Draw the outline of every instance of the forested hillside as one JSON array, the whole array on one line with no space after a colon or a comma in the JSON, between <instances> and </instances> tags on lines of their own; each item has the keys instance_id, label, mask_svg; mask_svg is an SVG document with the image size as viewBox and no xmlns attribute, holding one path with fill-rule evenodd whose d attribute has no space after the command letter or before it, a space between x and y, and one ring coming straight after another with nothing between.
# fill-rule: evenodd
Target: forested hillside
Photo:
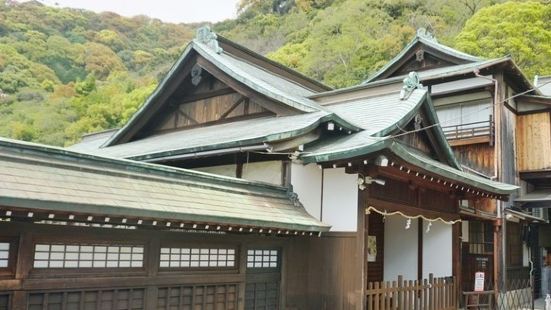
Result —
<instances>
[{"instance_id":1,"label":"forested hillside","mask_svg":"<svg viewBox=\"0 0 551 310\"><path fill-rule=\"evenodd\" d=\"M77 142L82 134L121 126L152 91L192 37L197 25L169 24L145 17L125 18L112 13L97 14L89 11L46 7L37 2L18 3L6 0L0 0L0 135L57 145L65 145ZM396 54L412 38L417 27L430 27L441 42L481 56L494 57L511 54L528 74L551 74L551 7L541 2L513 2L502 4L487 0L241 0L238 18L212 25L217 32L271 58L335 87L343 87L359 83Z\"/></svg>"}]
</instances>

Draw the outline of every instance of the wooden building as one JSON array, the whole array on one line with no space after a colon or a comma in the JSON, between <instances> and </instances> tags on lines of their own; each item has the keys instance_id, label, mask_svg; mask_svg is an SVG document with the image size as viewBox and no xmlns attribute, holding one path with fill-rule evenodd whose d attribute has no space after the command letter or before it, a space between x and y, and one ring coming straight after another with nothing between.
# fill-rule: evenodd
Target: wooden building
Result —
<instances>
[{"instance_id":1,"label":"wooden building","mask_svg":"<svg viewBox=\"0 0 551 310\"><path fill-rule=\"evenodd\" d=\"M441 44L427 31L421 29L417 35L403 51L361 86L353 88L355 92L382 88L391 89L400 87L399 78L408 70L418 71L423 84L429 90L444 133L463 169L486 178L521 186L521 191L505 202L465 202L460 206L463 220L463 239L462 254L466 268L463 269L463 290L472 290L474 282L474 272L483 270L492 275L497 289L502 292L514 290L530 285L530 263L535 265L534 295L539 296L539 273L542 263L541 242L539 236L549 232L547 209L534 208L526 209L531 205L548 207L549 181L548 182L550 131L549 109L551 102L548 77L541 77L532 84L510 57L495 59L483 59L463 53Z\"/></svg>"},{"instance_id":2,"label":"wooden building","mask_svg":"<svg viewBox=\"0 0 551 310\"><path fill-rule=\"evenodd\" d=\"M87 155L52 147L0 139L0 309L280 309L286 301L282 290L287 287L287 267L301 256L293 257L290 249L301 246L330 228L308 215L289 188L156 165Z\"/></svg>"},{"instance_id":3,"label":"wooden building","mask_svg":"<svg viewBox=\"0 0 551 310\"><path fill-rule=\"evenodd\" d=\"M332 227L319 238L290 238L282 256L289 258L282 274L282 309L372 309L376 301L388 308L391 302L416 303L416 309L426 309L431 302L435 309L455 309L462 276L461 267L462 201L477 207L475 217L482 208L489 208L495 200L506 201L518 187L497 182L462 169L439 124L429 90L419 83L424 73L415 73L349 89L333 90L202 28L195 39L148 100L122 129L91 135L70 149L97 155L185 168L291 187L309 215ZM402 279L393 287L391 282Z\"/></svg>"}]
</instances>

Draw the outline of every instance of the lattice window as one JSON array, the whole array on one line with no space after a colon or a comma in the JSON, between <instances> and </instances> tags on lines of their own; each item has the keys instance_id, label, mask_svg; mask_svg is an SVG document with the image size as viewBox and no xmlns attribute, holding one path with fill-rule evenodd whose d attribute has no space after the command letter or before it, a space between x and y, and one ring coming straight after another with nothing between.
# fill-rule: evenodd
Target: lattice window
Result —
<instances>
[{"instance_id":1,"label":"lattice window","mask_svg":"<svg viewBox=\"0 0 551 310\"><path fill-rule=\"evenodd\" d=\"M278 264L279 250L268 250L252 249L247 251L247 268L279 268Z\"/></svg>"},{"instance_id":2,"label":"lattice window","mask_svg":"<svg viewBox=\"0 0 551 310\"><path fill-rule=\"evenodd\" d=\"M139 268L143 266L144 252L144 246L104 245L90 245L68 244L36 244L34 256L34 268Z\"/></svg>"},{"instance_id":3,"label":"lattice window","mask_svg":"<svg viewBox=\"0 0 551 310\"><path fill-rule=\"evenodd\" d=\"M235 267L235 249L222 248L161 248L160 261L160 268L210 268L214 267L221 268Z\"/></svg>"},{"instance_id":4,"label":"lattice window","mask_svg":"<svg viewBox=\"0 0 551 310\"><path fill-rule=\"evenodd\" d=\"M10 243L6 242L0 242L0 268L7 268L9 264L9 257Z\"/></svg>"}]
</instances>

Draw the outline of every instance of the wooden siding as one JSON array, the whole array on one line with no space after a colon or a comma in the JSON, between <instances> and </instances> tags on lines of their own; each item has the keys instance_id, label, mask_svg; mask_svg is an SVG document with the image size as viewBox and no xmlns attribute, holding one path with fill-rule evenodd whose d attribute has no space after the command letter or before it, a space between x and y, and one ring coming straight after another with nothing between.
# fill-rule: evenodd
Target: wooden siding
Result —
<instances>
[{"instance_id":1,"label":"wooden siding","mask_svg":"<svg viewBox=\"0 0 551 310\"><path fill-rule=\"evenodd\" d=\"M467 145L457 146L453 147L454 153L459 163L469 168L477 171L488 176L491 176L495 174L494 167L494 147L487 144L475 144L471 145Z\"/></svg>"},{"instance_id":2,"label":"wooden siding","mask_svg":"<svg viewBox=\"0 0 551 310\"><path fill-rule=\"evenodd\" d=\"M551 114L548 112L534 114L522 115L517 115L517 128L516 132L517 150L518 169L521 171L530 171L547 169L551 169Z\"/></svg>"},{"instance_id":3,"label":"wooden siding","mask_svg":"<svg viewBox=\"0 0 551 310\"><path fill-rule=\"evenodd\" d=\"M287 252L286 269L287 284L286 291L287 309L347 310L355 309L356 310L363 309L362 302L362 291L358 284L358 277L361 277L362 270L357 267L363 263L363 255L358 253L356 233L329 233L320 238L307 239L305 244L302 239L291 239Z\"/></svg>"},{"instance_id":4,"label":"wooden siding","mask_svg":"<svg viewBox=\"0 0 551 310\"><path fill-rule=\"evenodd\" d=\"M275 238L256 235L234 235L176 232L156 230L136 230L47 225L14 222L0 224L0 236L11 238L20 245L18 251L9 254L16 258L14 272L0 281L0 310L9 301L13 310L34 309L189 309L244 309L245 304L247 248L256 248L259 243L266 247L281 249L285 254L288 238ZM140 268L59 268L40 269L33 268L34 244L47 240L53 243L77 243L118 242L123 241L127 244L144 244L144 265ZM193 247L211 248L236 247L236 266L231 268L159 268L160 247ZM280 305L285 300L279 294L284 281L279 281L279 271L274 281L269 281L269 292L265 290L261 292L260 287L252 292L256 300L269 300L270 304ZM306 237L295 241L295 245L300 248L311 239L324 243L324 238ZM290 257L285 263L295 264L300 257Z\"/></svg>"}]
</instances>

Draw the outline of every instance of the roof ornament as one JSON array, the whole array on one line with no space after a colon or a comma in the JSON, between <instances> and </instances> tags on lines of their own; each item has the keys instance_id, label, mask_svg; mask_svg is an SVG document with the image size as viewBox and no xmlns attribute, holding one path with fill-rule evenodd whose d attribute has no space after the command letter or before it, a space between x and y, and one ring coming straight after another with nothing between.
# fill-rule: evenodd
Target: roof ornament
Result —
<instances>
[{"instance_id":1,"label":"roof ornament","mask_svg":"<svg viewBox=\"0 0 551 310\"><path fill-rule=\"evenodd\" d=\"M423 86L420 82L419 74L413 71L408 74L408 75L403 81L404 84L400 93L400 100L407 100L411 94L415 89L419 89L423 88Z\"/></svg>"},{"instance_id":2,"label":"roof ornament","mask_svg":"<svg viewBox=\"0 0 551 310\"><path fill-rule=\"evenodd\" d=\"M429 29L421 27L417 31L417 36L421 38L435 42L437 42L437 40L429 27Z\"/></svg>"},{"instance_id":3,"label":"roof ornament","mask_svg":"<svg viewBox=\"0 0 551 310\"><path fill-rule=\"evenodd\" d=\"M291 202L292 202L295 207L300 207L301 205L300 200L299 202L298 194L294 192L292 187L291 185L288 189L287 194L288 197Z\"/></svg>"},{"instance_id":4,"label":"roof ornament","mask_svg":"<svg viewBox=\"0 0 551 310\"><path fill-rule=\"evenodd\" d=\"M206 45L214 51L219 54L222 53L223 49L219 46L219 44L217 40L217 34L212 31L211 30L209 26L203 26L198 29L196 33L196 37L195 39L199 42Z\"/></svg>"}]
</instances>

